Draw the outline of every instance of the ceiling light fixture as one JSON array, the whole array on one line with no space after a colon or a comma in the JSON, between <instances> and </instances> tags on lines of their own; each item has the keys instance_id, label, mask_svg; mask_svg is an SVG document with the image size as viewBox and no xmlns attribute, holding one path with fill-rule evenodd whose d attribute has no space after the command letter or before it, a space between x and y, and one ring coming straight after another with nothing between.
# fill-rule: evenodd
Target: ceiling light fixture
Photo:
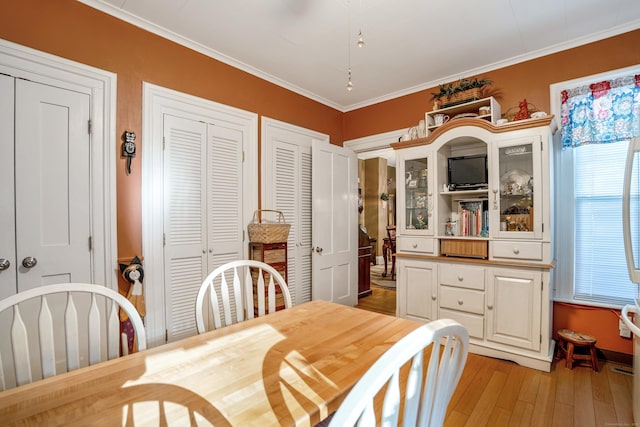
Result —
<instances>
[{"instance_id":1,"label":"ceiling light fixture","mask_svg":"<svg viewBox=\"0 0 640 427\"><path fill-rule=\"evenodd\" d=\"M348 67L348 81L346 87L348 91L352 91L353 87L352 79L351 60L351 48L350 37L349 35L351 30L350 23L350 2L351 1L347 0L347 31L346 29L347 37L347 47L348 47L347 51L348 59L347 57Z\"/></svg>"},{"instance_id":2,"label":"ceiling light fixture","mask_svg":"<svg viewBox=\"0 0 640 427\"><path fill-rule=\"evenodd\" d=\"M348 81L346 85L348 92L353 90L352 74L351 63L351 37L350 39L351 25L350 0L347 0L347 45L348 49L347 53L348 57ZM362 33L361 27L360 27L356 44L359 48L363 47L365 42ZM360 9L362 7L360 3Z\"/></svg>"}]
</instances>

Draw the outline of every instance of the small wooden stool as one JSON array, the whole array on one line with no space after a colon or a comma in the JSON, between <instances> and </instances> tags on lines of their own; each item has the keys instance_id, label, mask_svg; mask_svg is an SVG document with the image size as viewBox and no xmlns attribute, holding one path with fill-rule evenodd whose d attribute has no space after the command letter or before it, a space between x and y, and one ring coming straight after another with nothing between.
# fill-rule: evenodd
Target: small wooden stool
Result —
<instances>
[{"instance_id":1,"label":"small wooden stool","mask_svg":"<svg viewBox=\"0 0 640 427\"><path fill-rule=\"evenodd\" d=\"M574 362L586 361L592 367L594 371L599 372L598 364L595 345L596 341L596 338L587 334L579 333L566 329L562 329L558 331L559 339L557 352L557 356L561 358L561 353L564 352L566 356L566 367L572 370ZM577 354L573 351L577 348L588 348L590 354Z\"/></svg>"}]
</instances>

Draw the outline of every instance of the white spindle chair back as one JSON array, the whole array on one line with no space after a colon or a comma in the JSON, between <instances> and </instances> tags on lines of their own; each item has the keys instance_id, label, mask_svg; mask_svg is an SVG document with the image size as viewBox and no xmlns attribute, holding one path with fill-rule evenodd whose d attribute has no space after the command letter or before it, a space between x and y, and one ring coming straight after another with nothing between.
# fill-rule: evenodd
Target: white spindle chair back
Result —
<instances>
[{"instance_id":1,"label":"white spindle chair back","mask_svg":"<svg viewBox=\"0 0 640 427\"><path fill-rule=\"evenodd\" d=\"M284 278L275 268L263 262L254 260L240 260L227 263L219 267L207 276L199 290L196 301L196 321L198 333L202 333L212 328L216 329L246 320L255 317L254 308L258 317L276 311L276 283L281 290L285 308L292 307L291 296ZM254 294L252 268L257 271L256 296L257 308L254 302ZM231 286L226 282L230 275L232 279ZM207 320L207 313L211 313L212 320ZM268 284L264 279L265 273L268 273Z\"/></svg>"},{"instance_id":2,"label":"white spindle chair back","mask_svg":"<svg viewBox=\"0 0 640 427\"><path fill-rule=\"evenodd\" d=\"M467 330L457 322L447 319L440 319L423 325L401 339L382 355L359 380L333 415L329 427L366 426L397 426L400 419L401 398L404 398L402 417L402 425L407 426L434 427L443 425L447 407L465 366L468 352L469 338ZM374 409L374 399L386 383L387 387L384 397L379 422ZM403 394L400 385L400 369L411 361ZM424 368L425 348L432 346L428 366Z\"/></svg>"},{"instance_id":3,"label":"white spindle chair back","mask_svg":"<svg viewBox=\"0 0 640 427\"><path fill-rule=\"evenodd\" d=\"M138 350L146 350L146 335L142 320L135 308L126 298L114 290L96 284L65 283L38 287L17 294L0 301L0 315L9 323L10 337L0 345L0 390L30 383L38 379L53 376L60 373L56 362L62 353L66 364L66 371L74 370L80 367L119 357L121 337L120 329L119 308L125 311L132 323L137 339ZM77 300L81 300L86 293L90 295L90 305L81 310L77 307ZM62 339L65 349L56 348L56 343ZM39 365L41 374L35 375L32 368ZM106 305L99 303L98 299L106 301ZM123 347L124 353L128 353L128 347ZM106 307L107 312L102 312L101 307ZM55 319L63 319L57 324ZM1 328L9 325L2 324ZM64 313L57 313L58 309Z\"/></svg>"}]
</instances>

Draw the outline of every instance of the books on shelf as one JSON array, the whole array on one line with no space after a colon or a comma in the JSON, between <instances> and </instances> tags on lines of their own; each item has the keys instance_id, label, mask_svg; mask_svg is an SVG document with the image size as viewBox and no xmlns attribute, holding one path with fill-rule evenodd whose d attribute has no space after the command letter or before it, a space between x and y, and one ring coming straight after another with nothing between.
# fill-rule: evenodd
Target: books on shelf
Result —
<instances>
[{"instance_id":1,"label":"books on shelf","mask_svg":"<svg viewBox=\"0 0 640 427\"><path fill-rule=\"evenodd\" d=\"M458 228L460 236L478 237L487 235L488 231L488 200L465 200L458 202L458 213L459 221Z\"/></svg>"}]
</instances>

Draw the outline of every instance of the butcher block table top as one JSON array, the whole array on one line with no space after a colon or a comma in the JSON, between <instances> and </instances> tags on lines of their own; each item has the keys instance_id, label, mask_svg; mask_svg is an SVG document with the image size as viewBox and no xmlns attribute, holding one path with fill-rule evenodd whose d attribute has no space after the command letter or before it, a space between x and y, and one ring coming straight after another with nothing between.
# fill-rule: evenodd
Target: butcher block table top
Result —
<instances>
[{"instance_id":1,"label":"butcher block table top","mask_svg":"<svg viewBox=\"0 0 640 427\"><path fill-rule=\"evenodd\" d=\"M313 301L265 316L36 382L0 393L0 425L93 425L163 425L268 426L313 425L335 410L355 383L380 355L403 336L420 325L416 322L323 301Z\"/></svg>"}]
</instances>

